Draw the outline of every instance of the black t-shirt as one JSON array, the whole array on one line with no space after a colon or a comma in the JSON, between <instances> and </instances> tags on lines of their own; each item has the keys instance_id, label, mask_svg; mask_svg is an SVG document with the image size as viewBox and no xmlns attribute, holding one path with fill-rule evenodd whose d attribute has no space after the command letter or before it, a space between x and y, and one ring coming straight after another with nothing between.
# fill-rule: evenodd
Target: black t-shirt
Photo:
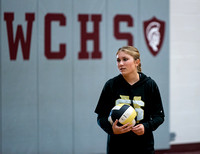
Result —
<instances>
[{"instance_id":1,"label":"black t-shirt","mask_svg":"<svg viewBox=\"0 0 200 154\"><path fill-rule=\"evenodd\" d=\"M154 140L152 131L156 130L160 124L162 124L164 120L164 112L161 99L159 90L157 85L154 80L142 73L139 73L140 77L139 81L133 85L131 85L125 80L121 74L107 81L103 89L101 94L95 111L98 115L98 123L103 130L108 133L107 150L107 154L115 154L120 153L124 154L128 153L139 154L147 154L154 153ZM124 134L117 135L113 134L112 127L108 121L108 117L111 110L115 105L121 103L130 104L132 103L137 113L136 121L138 125L140 123L144 125L145 129L145 134L140 136L136 135L132 131Z\"/></svg>"}]
</instances>

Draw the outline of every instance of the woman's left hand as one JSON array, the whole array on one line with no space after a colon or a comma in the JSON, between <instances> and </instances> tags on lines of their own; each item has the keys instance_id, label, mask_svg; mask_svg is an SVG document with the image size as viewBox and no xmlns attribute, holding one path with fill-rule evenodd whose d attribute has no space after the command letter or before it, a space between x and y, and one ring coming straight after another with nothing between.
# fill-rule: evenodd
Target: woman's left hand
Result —
<instances>
[{"instance_id":1,"label":"woman's left hand","mask_svg":"<svg viewBox=\"0 0 200 154\"><path fill-rule=\"evenodd\" d=\"M133 127L132 126L132 131L137 135L143 135L145 131L144 126L143 124L139 124L137 125Z\"/></svg>"}]
</instances>

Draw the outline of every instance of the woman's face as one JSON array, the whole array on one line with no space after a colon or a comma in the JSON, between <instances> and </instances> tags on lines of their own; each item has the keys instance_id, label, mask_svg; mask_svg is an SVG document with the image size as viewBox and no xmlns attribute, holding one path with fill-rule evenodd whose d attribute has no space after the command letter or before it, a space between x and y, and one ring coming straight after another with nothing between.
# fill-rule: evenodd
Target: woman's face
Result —
<instances>
[{"instance_id":1,"label":"woman's face","mask_svg":"<svg viewBox=\"0 0 200 154\"><path fill-rule=\"evenodd\" d=\"M137 60L133 60L135 59L130 55L122 51L120 51L117 55L117 65L119 70L123 76L131 75L132 74L137 73L137 68L138 64Z\"/></svg>"}]
</instances>

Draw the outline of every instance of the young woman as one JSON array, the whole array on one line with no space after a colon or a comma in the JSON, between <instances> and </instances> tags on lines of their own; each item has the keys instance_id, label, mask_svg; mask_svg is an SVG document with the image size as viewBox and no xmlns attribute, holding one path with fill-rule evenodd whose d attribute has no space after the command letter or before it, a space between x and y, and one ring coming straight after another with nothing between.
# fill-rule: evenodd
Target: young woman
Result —
<instances>
[{"instance_id":1,"label":"young woman","mask_svg":"<svg viewBox=\"0 0 200 154\"><path fill-rule=\"evenodd\" d=\"M124 46L117 51L117 64L120 74L117 76L107 81L105 84L99 99L95 112L98 114L97 121L100 127L108 134L107 145L107 154L154 154L154 140L152 131L156 130L164 121L164 112L161 99L159 90L157 85L154 80L142 73L141 70L140 56L139 52L135 47L129 46ZM108 120L109 114L112 108L116 105L116 101L123 103L125 102L134 107L137 113L136 119L137 123L135 126L128 124L121 126L117 126L118 120L117 120L111 125Z\"/></svg>"}]
</instances>

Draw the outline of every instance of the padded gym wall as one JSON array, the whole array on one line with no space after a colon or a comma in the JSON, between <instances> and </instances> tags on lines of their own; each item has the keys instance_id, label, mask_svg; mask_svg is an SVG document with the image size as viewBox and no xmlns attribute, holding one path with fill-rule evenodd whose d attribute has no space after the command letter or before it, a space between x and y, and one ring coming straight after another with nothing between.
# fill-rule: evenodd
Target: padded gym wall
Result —
<instances>
[{"instance_id":1,"label":"padded gym wall","mask_svg":"<svg viewBox=\"0 0 200 154\"><path fill-rule=\"evenodd\" d=\"M110 0L59 0L55 1L51 0L19 0L15 1L9 0L0 0L1 13L0 32L0 56L1 60L0 73L0 82L1 90L0 99L1 115L0 117L1 131L0 135L1 141L0 149L3 154L10 153L15 154L22 153L47 153L72 154L105 153L106 149L106 135L97 124L94 111L101 91L105 82L110 78L118 74L116 63L115 55L118 48L127 44L136 46L141 51L142 68L144 73L155 79L160 89L166 116L165 122L155 133L155 137L156 149L165 149L169 148L169 51L169 1L151 0L147 1L143 0L128 0L124 1L116 0L114 2ZM160 24L159 34L160 36L157 50L151 49L146 31L147 27L151 23L155 23Z\"/></svg>"}]
</instances>

